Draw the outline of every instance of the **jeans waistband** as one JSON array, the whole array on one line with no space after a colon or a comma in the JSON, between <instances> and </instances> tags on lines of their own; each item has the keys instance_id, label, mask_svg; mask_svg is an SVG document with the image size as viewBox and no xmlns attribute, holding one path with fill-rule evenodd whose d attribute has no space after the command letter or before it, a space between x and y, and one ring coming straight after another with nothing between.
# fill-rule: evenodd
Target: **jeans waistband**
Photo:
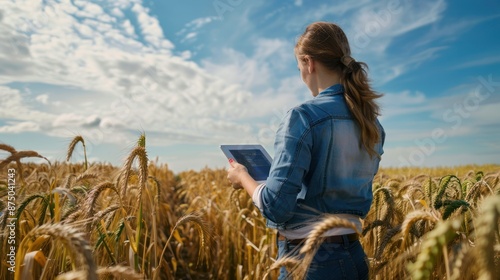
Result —
<instances>
[{"instance_id":1,"label":"jeans waistband","mask_svg":"<svg viewBox=\"0 0 500 280\"><path fill-rule=\"evenodd\" d=\"M323 243L344 243L344 241L346 241L353 242L358 240L360 236L356 233L352 233L350 234L333 236L329 236L324 239ZM285 241L285 240L289 242L290 244L294 245L298 245L304 243L305 243L306 239L288 239L284 236L278 233L278 240Z\"/></svg>"}]
</instances>

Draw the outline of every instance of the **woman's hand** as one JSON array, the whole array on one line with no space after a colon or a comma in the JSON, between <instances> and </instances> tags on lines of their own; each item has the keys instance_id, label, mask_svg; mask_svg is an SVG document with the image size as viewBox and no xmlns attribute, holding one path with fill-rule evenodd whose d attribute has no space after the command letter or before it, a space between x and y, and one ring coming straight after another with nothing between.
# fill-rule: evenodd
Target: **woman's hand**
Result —
<instances>
[{"instance_id":1,"label":"woman's hand","mask_svg":"<svg viewBox=\"0 0 500 280\"><path fill-rule=\"evenodd\" d=\"M231 183L234 189L240 189L244 188L251 197L253 194L258 185L258 183L250 176L246 167L236 162L232 159L229 159L230 166L228 169L228 174L227 178Z\"/></svg>"},{"instance_id":2,"label":"woman's hand","mask_svg":"<svg viewBox=\"0 0 500 280\"><path fill-rule=\"evenodd\" d=\"M228 169L228 174L227 178L231 183L234 189L239 189L243 188L242 184L242 180L245 176L249 176L247 168L241 164L237 163L233 159L229 159L230 166Z\"/></svg>"}]
</instances>

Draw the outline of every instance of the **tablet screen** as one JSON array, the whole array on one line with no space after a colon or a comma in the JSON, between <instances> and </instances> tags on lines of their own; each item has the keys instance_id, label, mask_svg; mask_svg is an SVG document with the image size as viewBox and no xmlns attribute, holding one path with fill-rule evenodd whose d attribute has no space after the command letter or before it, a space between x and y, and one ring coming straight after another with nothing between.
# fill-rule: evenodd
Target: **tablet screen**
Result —
<instances>
[{"instance_id":1,"label":"tablet screen","mask_svg":"<svg viewBox=\"0 0 500 280\"><path fill-rule=\"evenodd\" d=\"M249 174L254 180L259 181L265 181L269 175L270 167L270 163L266 157L261 150L257 149L229 149L235 160L239 163L245 166L248 170Z\"/></svg>"}]
</instances>

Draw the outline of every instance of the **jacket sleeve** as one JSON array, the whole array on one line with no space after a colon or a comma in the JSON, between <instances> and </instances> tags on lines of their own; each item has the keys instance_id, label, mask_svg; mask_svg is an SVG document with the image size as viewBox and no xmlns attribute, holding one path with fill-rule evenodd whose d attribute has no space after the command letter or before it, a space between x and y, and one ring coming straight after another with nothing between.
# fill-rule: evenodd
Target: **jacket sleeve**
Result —
<instances>
[{"instance_id":1,"label":"jacket sleeve","mask_svg":"<svg viewBox=\"0 0 500 280\"><path fill-rule=\"evenodd\" d=\"M284 223L293 217L293 211L296 206L298 194L301 190L303 180L309 169L311 159L312 137L307 114L298 108L294 108L288 112L280 125L276 135L275 146L275 154L268 179L266 180L266 184L261 193L262 208L262 214L268 219L277 224Z\"/></svg>"}]
</instances>

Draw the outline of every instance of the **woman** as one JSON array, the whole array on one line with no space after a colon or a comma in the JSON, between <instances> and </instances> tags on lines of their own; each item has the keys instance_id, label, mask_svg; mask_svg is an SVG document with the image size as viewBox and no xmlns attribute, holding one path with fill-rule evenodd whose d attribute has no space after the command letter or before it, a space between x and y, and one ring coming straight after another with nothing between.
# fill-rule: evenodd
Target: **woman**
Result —
<instances>
[{"instance_id":1,"label":"woman","mask_svg":"<svg viewBox=\"0 0 500 280\"><path fill-rule=\"evenodd\" d=\"M352 222L361 230L361 219L366 216L372 201L372 180L378 170L385 137L384 131L377 119L379 108L374 100L382 96L372 90L368 81L365 63L355 61L351 56L348 40L341 28L334 24L325 22L317 22L309 25L299 38L295 48L295 53L302 79L311 91L313 98L290 110L284 118L277 132L275 143L275 154L268 179L265 184L258 185L250 176L245 167L231 159L227 177L235 188L244 188L267 220L267 225L278 230L279 258L301 245L318 220L325 214L332 214ZM365 254L354 231L349 228L333 228L325 234L326 238L315 257L307 275L307 279L368 279L368 267ZM287 271L282 267L279 279L285 279Z\"/></svg>"}]
</instances>

